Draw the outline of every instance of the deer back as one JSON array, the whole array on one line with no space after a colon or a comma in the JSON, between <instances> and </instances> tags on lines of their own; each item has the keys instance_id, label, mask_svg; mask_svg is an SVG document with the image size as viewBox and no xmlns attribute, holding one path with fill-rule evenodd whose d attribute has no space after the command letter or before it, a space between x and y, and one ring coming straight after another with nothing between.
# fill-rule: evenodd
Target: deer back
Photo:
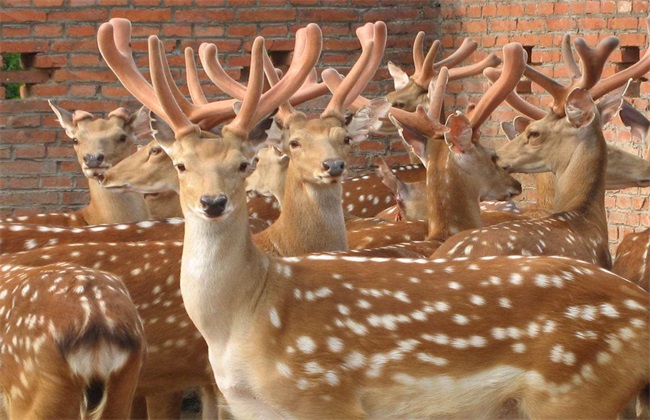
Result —
<instances>
[{"instance_id":1,"label":"deer back","mask_svg":"<svg viewBox=\"0 0 650 420\"><path fill-rule=\"evenodd\" d=\"M128 292L118 278L110 274L74 264L60 262L39 267L31 267L4 263L0 265L0 360L3 373L0 377L0 385L8 401L8 413L11 418L79 417L128 416L139 372L144 358L145 344L143 327Z\"/></svg>"}]
</instances>

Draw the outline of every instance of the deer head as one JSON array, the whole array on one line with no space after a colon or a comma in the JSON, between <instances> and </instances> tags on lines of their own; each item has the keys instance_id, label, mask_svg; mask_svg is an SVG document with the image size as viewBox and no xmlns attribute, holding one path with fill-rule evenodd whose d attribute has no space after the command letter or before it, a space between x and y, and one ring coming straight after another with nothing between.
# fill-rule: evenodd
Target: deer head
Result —
<instances>
[{"instance_id":1,"label":"deer head","mask_svg":"<svg viewBox=\"0 0 650 420\"><path fill-rule=\"evenodd\" d=\"M121 161L132 153L135 147L135 139L150 135L149 124L150 113L148 109L143 107L133 114L124 108L119 108L111 112L106 119L95 117L86 111L75 111L71 113L49 101L48 102L60 124L64 129L66 134L72 141L77 158L85 176L90 179L101 178L106 170Z\"/></svg>"},{"instance_id":2,"label":"deer head","mask_svg":"<svg viewBox=\"0 0 650 420\"><path fill-rule=\"evenodd\" d=\"M284 153L274 146L269 146L259 150L253 161L255 169L251 175L247 178L246 185L246 189L249 196L261 195L262 196L274 196L281 204L283 199L287 168L289 164L289 156Z\"/></svg>"}]
</instances>

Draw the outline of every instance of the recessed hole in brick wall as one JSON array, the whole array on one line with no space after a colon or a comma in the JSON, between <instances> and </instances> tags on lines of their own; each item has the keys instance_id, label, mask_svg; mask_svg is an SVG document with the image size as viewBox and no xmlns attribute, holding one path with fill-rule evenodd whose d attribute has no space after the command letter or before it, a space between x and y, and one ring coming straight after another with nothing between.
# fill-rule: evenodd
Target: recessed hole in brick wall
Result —
<instances>
[{"instance_id":1,"label":"recessed hole in brick wall","mask_svg":"<svg viewBox=\"0 0 650 420\"><path fill-rule=\"evenodd\" d=\"M639 61L640 57L640 48L637 46L623 46L621 49L621 62L616 64L616 72L619 72L633 65ZM640 90L641 82L648 81L648 77L643 77L632 81L629 86L625 96L627 97L636 98L640 97Z\"/></svg>"}]
</instances>

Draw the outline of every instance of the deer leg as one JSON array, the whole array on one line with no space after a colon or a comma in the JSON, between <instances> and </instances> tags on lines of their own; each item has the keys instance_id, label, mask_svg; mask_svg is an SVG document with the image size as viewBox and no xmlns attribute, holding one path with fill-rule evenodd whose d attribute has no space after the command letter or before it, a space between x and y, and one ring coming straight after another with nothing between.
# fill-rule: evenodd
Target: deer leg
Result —
<instances>
[{"instance_id":1,"label":"deer leg","mask_svg":"<svg viewBox=\"0 0 650 420\"><path fill-rule=\"evenodd\" d=\"M62 375L56 375L50 376L45 374L39 382L32 390L15 397L10 397L8 406L10 419L28 419L32 420L56 418L79 418L84 387L80 381L74 381L70 378Z\"/></svg>"},{"instance_id":2,"label":"deer leg","mask_svg":"<svg viewBox=\"0 0 650 420\"><path fill-rule=\"evenodd\" d=\"M142 363L141 353L135 353L131 358L124 366L121 370L110 375L104 389L105 395L104 407L96 410L101 416L102 419L119 419L130 418L130 414L134 399L134 395L138 380ZM94 417L90 412L88 416L90 419Z\"/></svg>"},{"instance_id":3,"label":"deer leg","mask_svg":"<svg viewBox=\"0 0 650 420\"><path fill-rule=\"evenodd\" d=\"M149 419L179 419L181 416L181 412L183 396L183 391L176 391L178 392L151 394L147 395L147 410Z\"/></svg>"},{"instance_id":4,"label":"deer leg","mask_svg":"<svg viewBox=\"0 0 650 420\"><path fill-rule=\"evenodd\" d=\"M147 409L146 396L136 396L133 401L131 411L131 418L140 420L148 418Z\"/></svg>"},{"instance_id":5,"label":"deer leg","mask_svg":"<svg viewBox=\"0 0 650 420\"><path fill-rule=\"evenodd\" d=\"M228 416L224 416L227 411L226 409L223 414L220 406L219 405L220 395L221 395L215 384L211 386L204 386L200 388L201 394L201 408L202 406L201 416L203 420L214 419L224 420L229 418ZM223 396L221 396L221 400L223 400Z\"/></svg>"}]
</instances>

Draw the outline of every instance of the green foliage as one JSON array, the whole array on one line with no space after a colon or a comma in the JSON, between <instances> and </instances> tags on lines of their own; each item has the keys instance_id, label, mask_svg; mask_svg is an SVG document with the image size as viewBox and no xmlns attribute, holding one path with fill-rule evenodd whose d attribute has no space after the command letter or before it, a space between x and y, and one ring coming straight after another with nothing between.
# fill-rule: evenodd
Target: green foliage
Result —
<instances>
[{"instance_id":1,"label":"green foliage","mask_svg":"<svg viewBox=\"0 0 650 420\"><path fill-rule=\"evenodd\" d=\"M2 53L3 62L2 71L18 71L23 70L20 61L20 53ZM20 87L23 84L17 83L8 83L6 84L2 84L6 90L5 95L6 99L20 99Z\"/></svg>"}]
</instances>

